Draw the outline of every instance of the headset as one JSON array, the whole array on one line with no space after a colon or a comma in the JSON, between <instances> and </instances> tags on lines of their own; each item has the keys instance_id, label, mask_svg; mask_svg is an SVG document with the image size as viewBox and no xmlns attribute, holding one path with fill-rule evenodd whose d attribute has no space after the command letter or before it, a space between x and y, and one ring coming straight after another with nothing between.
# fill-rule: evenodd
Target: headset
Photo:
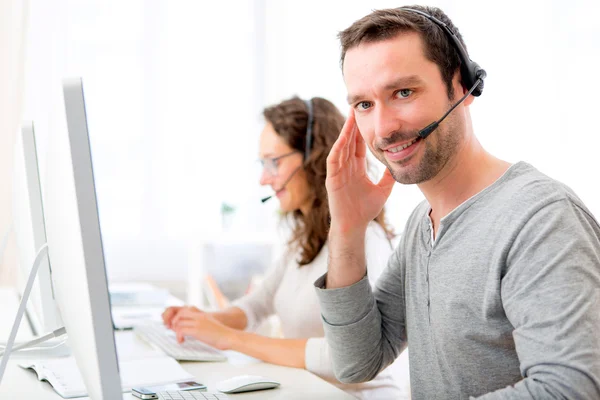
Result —
<instances>
[{"instance_id":1,"label":"headset","mask_svg":"<svg viewBox=\"0 0 600 400\"><path fill-rule=\"evenodd\" d=\"M312 135L314 121L313 110L312 98L307 100L303 100L307 108L308 119L307 120L307 127L305 143L304 162L306 162L309 158L312 146Z\"/></svg>"},{"instance_id":2,"label":"headset","mask_svg":"<svg viewBox=\"0 0 600 400\"><path fill-rule=\"evenodd\" d=\"M458 53L461 63L460 67L462 80L465 87L470 89L455 105L450 108L442 118L426 127L418 132L419 136L424 139L435 130L438 126L447 116L451 112L471 94L474 96L481 96L484 85L484 80L488 73L475 62L470 59L460 41L454 32L442 21L423 11L405 7L399 7L400 10L411 12L423 16L438 26L444 31L454 45Z\"/></svg>"},{"instance_id":3,"label":"headset","mask_svg":"<svg viewBox=\"0 0 600 400\"><path fill-rule=\"evenodd\" d=\"M312 147L313 131L314 120L312 99L307 99L309 100L304 100L307 110L307 115L308 115L306 132L305 141L305 148L303 160L303 164L297 167L289 176L284 182L280 189L276 190L275 193L276 194L283 190L293 177L304 165L309 159ZM263 204L275 195L271 195L260 199Z\"/></svg>"}]
</instances>

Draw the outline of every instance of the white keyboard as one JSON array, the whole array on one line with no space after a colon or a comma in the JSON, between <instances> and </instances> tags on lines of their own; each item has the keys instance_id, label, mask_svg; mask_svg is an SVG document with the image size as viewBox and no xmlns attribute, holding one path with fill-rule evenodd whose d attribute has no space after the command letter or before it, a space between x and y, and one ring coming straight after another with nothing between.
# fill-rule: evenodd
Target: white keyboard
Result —
<instances>
[{"instance_id":1,"label":"white keyboard","mask_svg":"<svg viewBox=\"0 0 600 400\"><path fill-rule=\"evenodd\" d=\"M158 400L231 400L226 394L216 392L186 391L169 391L165 392L158 392Z\"/></svg>"},{"instance_id":2,"label":"white keyboard","mask_svg":"<svg viewBox=\"0 0 600 400\"><path fill-rule=\"evenodd\" d=\"M161 349L168 355L178 360L187 361L226 361L227 357L221 351L190 337L186 337L184 342L180 344L177 342L175 333L171 330L167 328L161 323L154 323L135 326L134 331L145 340Z\"/></svg>"}]
</instances>

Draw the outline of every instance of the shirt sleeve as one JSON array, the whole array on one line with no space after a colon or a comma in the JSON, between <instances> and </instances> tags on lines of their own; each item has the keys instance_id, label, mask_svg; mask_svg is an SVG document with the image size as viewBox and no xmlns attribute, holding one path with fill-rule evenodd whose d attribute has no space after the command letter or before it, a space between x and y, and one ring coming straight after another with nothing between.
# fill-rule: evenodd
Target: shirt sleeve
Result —
<instances>
[{"instance_id":1,"label":"shirt sleeve","mask_svg":"<svg viewBox=\"0 0 600 400\"><path fill-rule=\"evenodd\" d=\"M507 261L508 269L502 280L501 293L506 315L514 327L513 336L520 364L520 369L523 379L514 385L476 398L482 400L554 399L600 399L600 290L600 228L592 216L569 200L563 199L549 204L537 212L524 224L509 251Z\"/></svg>"},{"instance_id":2,"label":"shirt sleeve","mask_svg":"<svg viewBox=\"0 0 600 400\"><path fill-rule=\"evenodd\" d=\"M274 298L286 268L286 261L288 256L286 253L276 261L273 268L267 274L261 284L249 293L241 298L234 301L231 306L237 307L243 311L247 319L247 324L245 330L250 331L256 330L264 320L275 313L274 304Z\"/></svg>"},{"instance_id":3,"label":"shirt sleeve","mask_svg":"<svg viewBox=\"0 0 600 400\"><path fill-rule=\"evenodd\" d=\"M387 267L382 273L373 291L366 277L351 286L332 289L325 289L326 274L319 278L315 283L318 297L320 302L325 335L330 348L333 370L338 380L344 383L357 383L371 380L381 371L395 360L406 345L404 294L403 280L401 276L403 268L402 262L397 249L390 258Z\"/></svg>"},{"instance_id":4,"label":"shirt sleeve","mask_svg":"<svg viewBox=\"0 0 600 400\"><path fill-rule=\"evenodd\" d=\"M392 252L391 243L387 238L384 230L377 223L372 222L367 230L366 235L365 248L367 261L368 275L368 281L372 287L381 274ZM330 349L325 338L310 338L307 342L305 350L305 361L307 370L319 376L329 380L335 380L331 359Z\"/></svg>"}]
</instances>

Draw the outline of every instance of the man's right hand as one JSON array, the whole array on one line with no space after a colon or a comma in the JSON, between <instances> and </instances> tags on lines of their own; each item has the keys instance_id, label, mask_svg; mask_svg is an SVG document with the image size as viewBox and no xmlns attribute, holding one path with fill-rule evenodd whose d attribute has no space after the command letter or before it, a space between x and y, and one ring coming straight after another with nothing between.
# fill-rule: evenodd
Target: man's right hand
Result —
<instances>
[{"instance_id":1,"label":"man's right hand","mask_svg":"<svg viewBox=\"0 0 600 400\"><path fill-rule=\"evenodd\" d=\"M367 147L357 127L353 109L351 109L349 116L342 130L327 159L327 171L326 186L328 195L332 227L341 233L351 233L357 230L365 230L370 221L374 220L381 211L391 192L395 181L387 168L379 183L375 184L370 180L367 174L366 153Z\"/></svg>"},{"instance_id":2,"label":"man's right hand","mask_svg":"<svg viewBox=\"0 0 600 400\"><path fill-rule=\"evenodd\" d=\"M329 265L326 283L327 288L345 287L355 283L362 279L366 273L365 240L365 234L368 224L378 216L391 193L395 181L387 168L379 183L373 184L367 174L366 155L367 147L357 127L352 109L342 130L327 159L327 174L326 183L331 219L331 223L329 235Z\"/></svg>"}]
</instances>

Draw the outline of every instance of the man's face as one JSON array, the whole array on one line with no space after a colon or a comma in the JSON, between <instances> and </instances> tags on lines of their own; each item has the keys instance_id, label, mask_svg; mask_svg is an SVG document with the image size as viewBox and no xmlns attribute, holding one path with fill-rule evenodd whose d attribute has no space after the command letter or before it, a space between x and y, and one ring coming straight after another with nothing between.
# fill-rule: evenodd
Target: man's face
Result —
<instances>
[{"instance_id":1,"label":"man's face","mask_svg":"<svg viewBox=\"0 0 600 400\"><path fill-rule=\"evenodd\" d=\"M348 102L354 110L358 129L375 157L387 166L397 182L405 184L414 184L427 181L435 177L457 151L464 134L464 119L457 110L453 111L433 133L425 139L418 138L418 131L440 118L451 107L452 101L448 98L447 89L437 65L425 57L420 36L416 33L402 33L394 38L372 43L364 43L347 51L343 66L344 78L348 93ZM459 97L462 92L456 76L454 82L455 97Z\"/></svg>"}]
</instances>

